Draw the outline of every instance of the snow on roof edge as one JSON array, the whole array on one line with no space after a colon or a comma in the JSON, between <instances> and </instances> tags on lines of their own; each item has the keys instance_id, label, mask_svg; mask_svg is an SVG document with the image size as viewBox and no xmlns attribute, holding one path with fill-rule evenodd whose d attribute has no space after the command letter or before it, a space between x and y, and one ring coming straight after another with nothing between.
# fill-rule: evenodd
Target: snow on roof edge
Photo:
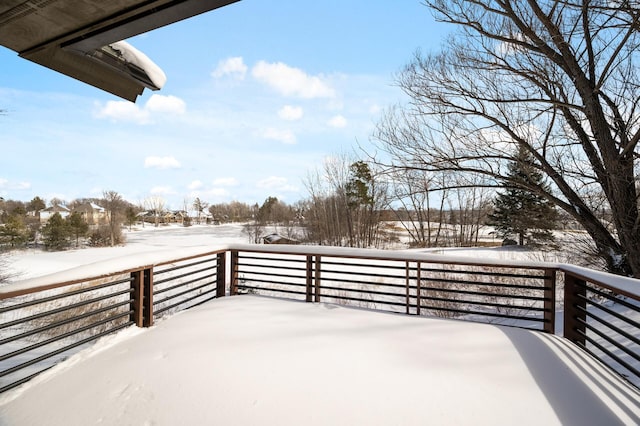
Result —
<instances>
[{"instance_id":1,"label":"snow on roof edge","mask_svg":"<svg viewBox=\"0 0 640 426\"><path fill-rule=\"evenodd\" d=\"M126 61L135 65L145 71L155 86L161 89L165 84L167 79L166 75L160 67L156 64L146 55L125 41L120 41L109 44L112 48L120 52L120 53Z\"/></svg>"}]
</instances>

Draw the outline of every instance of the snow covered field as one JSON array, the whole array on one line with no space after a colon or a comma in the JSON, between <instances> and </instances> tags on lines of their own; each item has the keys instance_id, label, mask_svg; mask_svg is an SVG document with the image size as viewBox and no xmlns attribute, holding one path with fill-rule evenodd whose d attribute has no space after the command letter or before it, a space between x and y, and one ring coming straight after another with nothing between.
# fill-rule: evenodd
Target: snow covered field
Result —
<instances>
[{"instance_id":1,"label":"snow covered field","mask_svg":"<svg viewBox=\"0 0 640 426\"><path fill-rule=\"evenodd\" d=\"M150 424L453 424L640 424L640 393L559 337L510 328L453 321L391 315L324 304L307 304L245 295L217 300L162 320L150 329L131 328L105 338L19 388L0 395L0 425ZM101 249L83 249L49 253L33 250L15 253L9 259L17 280L35 277L101 261L169 250L176 255L220 244L247 242L239 224L215 226L141 228L127 234L127 246ZM528 259L529 253L498 249L448 249L447 255L465 254L483 258Z\"/></svg>"},{"instance_id":2,"label":"snow covered field","mask_svg":"<svg viewBox=\"0 0 640 426\"><path fill-rule=\"evenodd\" d=\"M150 226L136 228L132 231L125 231L127 244L119 247L73 249L60 252L48 252L38 249L21 250L5 255L14 275L10 281L17 281L62 271L76 267L114 258L170 249L175 249L179 257L181 249L201 247L230 243L248 243L248 237L242 233L242 224L233 223L220 225L195 225L187 228L177 225L156 227ZM530 252L518 250L511 247L497 248L458 248L416 249L411 251L429 252L459 256L505 260L526 260L541 261L545 255L538 252ZM265 230L266 235L273 230Z\"/></svg>"},{"instance_id":3,"label":"snow covered field","mask_svg":"<svg viewBox=\"0 0 640 426\"><path fill-rule=\"evenodd\" d=\"M131 231L125 231L126 245L116 247L75 249L59 252L48 252L37 249L15 251L9 254L7 260L13 274L12 281L17 281L62 271L80 266L114 258L170 249L175 249L178 257L181 249L211 246L218 244L233 243L247 243L247 237L242 234L242 224L227 224L216 226L201 226L195 225L190 227L174 226L164 226L156 228L148 225L144 228L138 227Z\"/></svg>"}]
</instances>

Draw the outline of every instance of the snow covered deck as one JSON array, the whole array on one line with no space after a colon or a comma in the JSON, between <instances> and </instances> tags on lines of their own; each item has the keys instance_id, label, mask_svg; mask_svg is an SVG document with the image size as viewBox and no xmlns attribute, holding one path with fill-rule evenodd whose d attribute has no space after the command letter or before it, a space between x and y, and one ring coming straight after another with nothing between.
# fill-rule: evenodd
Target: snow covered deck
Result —
<instances>
[{"instance_id":1,"label":"snow covered deck","mask_svg":"<svg viewBox=\"0 0 640 426\"><path fill-rule=\"evenodd\" d=\"M279 425L468 424L603 425L640 423L640 393L566 340L556 336L519 329L465 322L388 314L322 304L312 304L246 295L219 299L162 320L150 329L131 328L104 339L23 386L0 396L0 425L104 425L252 424Z\"/></svg>"}]
</instances>

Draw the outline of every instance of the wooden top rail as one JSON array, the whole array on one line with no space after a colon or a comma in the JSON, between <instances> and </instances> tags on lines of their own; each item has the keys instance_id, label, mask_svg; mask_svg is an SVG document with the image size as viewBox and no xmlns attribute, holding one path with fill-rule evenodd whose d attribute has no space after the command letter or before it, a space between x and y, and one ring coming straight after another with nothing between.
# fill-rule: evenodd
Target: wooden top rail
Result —
<instances>
[{"instance_id":1,"label":"wooden top rail","mask_svg":"<svg viewBox=\"0 0 640 426\"><path fill-rule=\"evenodd\" d=\"M132 272L206 256L215 255L227 251L226 247L212 250L208 247L207 251L202 248L173 250L143 253L134 256L130 255L85 265L65 271L21 281L0 287L0 300L63 287L84 282L102 279L122 274L128 274Z\"/></svg>"},{"instance_id":2,"label":"wooden top rail","mask_svg":"<svg viewBox=\"0 0 640 426\"><path fill-rule=\"evenodd\" d=\"M566 274L581 280L592 283L621 295L640 301L640 280L633 278L621 276L577 266L575 265L561 264L558 269Z\"/></svg>"},{"instance_id":3,"label":"wooden top rail","mask_svg":"<svg viewBox=\"0 0 640 426\"><path fill-rule=\"evenodd\" d=\"M182 248L136 254L86 265L66 271L45 276L21 281L0 287L0 300L84 282L191 259L231 251L291 255L323 256L340 258L418 262L476 266L499 267L514 269L534 269L550 271L559 271L596 284L620 294L640 301L640 280L622 277L569 264L529 261L507 261L489 259L475 260L469 257L415 252L411 250L398 250L398 251L321 246L277 245L228 244L211 247Z\"/></svg>"}]
</instances>

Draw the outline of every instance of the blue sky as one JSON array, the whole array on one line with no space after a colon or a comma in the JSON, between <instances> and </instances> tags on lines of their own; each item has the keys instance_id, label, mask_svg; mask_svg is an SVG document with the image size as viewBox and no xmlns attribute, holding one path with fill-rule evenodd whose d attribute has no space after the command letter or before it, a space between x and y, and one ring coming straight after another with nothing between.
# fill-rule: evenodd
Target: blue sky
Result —
<instances>
[{"instance_id":1,"label":"blue sky","mask_svg":"<svg viewBox=\"0 0 640 426\"><path fill-rule=\"evenodd\" d=\"M167 84L158 92L147 91L133 104L18 57L16 53L0 46L0 108L9 111L0 118L0 195L7 199L30 200L36 195L49 200L54 197L69 201L82 197L100 197L104 190L115 190L136 204L151 196L161 196L171 208L180 208L186 199L200 198L211 203L238 201L260 203L270 195L291 203L307 196L303 181L309 172L320 167L324 158L368 144L371 133L383 109L402 100L402 93L393 84L393 77L417 50L437 50L449 28L436 22L420 0L371 1L359 0L324 1L298 0L261 1L244 0L234 4L127 40L161 67L167 75Z\"/></svg>"}]
</instances>

